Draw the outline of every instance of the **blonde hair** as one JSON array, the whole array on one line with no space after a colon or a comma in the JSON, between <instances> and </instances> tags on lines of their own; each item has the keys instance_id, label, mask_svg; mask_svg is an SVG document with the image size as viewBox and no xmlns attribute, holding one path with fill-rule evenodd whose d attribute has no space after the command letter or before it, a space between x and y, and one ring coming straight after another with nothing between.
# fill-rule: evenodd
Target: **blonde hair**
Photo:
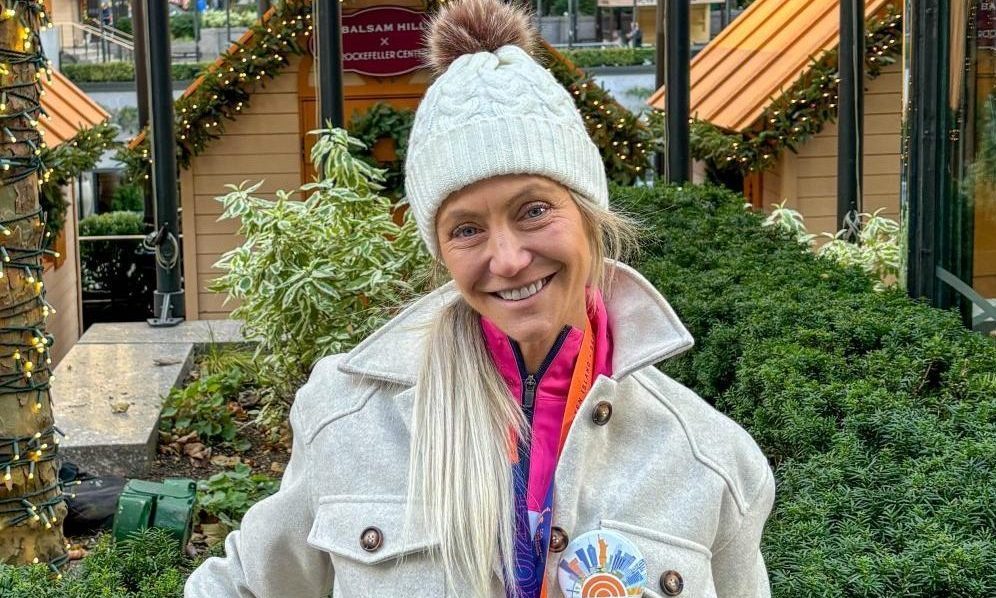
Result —
<instances>
[{"instance_id":1,"label":"blonde hair","mask_svg":"<svg viewBox=\"0 0 996 598\"><path fill-rule=\"evenodd\" d=\"M515 585L514 546L515 522L513 478L509 457L515 441L526 441L529 431L524 416L494 364L483 337L478 314L460 297L444 308L429 328L416 385L412 417L406 517L406 528L411 530L412 516L421 515L428 535L439 542L439 554L449 587L453 590L458 577L471 587L473 596L489 596L493 564L500 554L505 582ZM637 226L631 218L600 206L574 191L570 192L581 213L592 254L591 284L608 292L612 280L606 280L604 258L620 259L636 248Z\"/></svg>"}]
</instances>

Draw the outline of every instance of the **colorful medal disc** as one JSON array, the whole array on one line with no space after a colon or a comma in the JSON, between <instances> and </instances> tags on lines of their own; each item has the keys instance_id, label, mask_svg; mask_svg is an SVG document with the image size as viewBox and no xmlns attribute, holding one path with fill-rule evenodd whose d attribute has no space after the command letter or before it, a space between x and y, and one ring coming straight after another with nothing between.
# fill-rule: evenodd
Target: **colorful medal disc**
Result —
<instances>
[{"instance_id":1,"label":"colorful medal disc","mask_svg":"<svg viewBox=\"0 0 996 598\"><path fill-rule=\"evenodd\" d=\"M629 596L641 596L647 580L646 560L634 544L619 533L605 530L594 530L583 534L574 539L564 551L558 567L558 580L565 598L621 598Z\"/></svg>"}]
</instances>

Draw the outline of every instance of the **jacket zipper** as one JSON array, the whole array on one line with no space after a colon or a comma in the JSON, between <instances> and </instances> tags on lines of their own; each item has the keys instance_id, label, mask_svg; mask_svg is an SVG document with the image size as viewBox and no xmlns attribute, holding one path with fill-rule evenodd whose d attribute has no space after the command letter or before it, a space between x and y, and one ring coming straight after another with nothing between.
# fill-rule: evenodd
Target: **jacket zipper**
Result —
<instances>
[{"instance_id":1,"label":"jacket zipper","mask_svg":"<svg viewBox=\"0 0 996 598\"><path fill-rule=\"evenodd\" d=\"M511 343L517 364L522 386L522 410L531 429L532 424L536 389L543 375L559 352L571 328L566 324L559 334L550 350L534 374L527 373L519 345L515 340Z\"/></svg>"}]
</instances>

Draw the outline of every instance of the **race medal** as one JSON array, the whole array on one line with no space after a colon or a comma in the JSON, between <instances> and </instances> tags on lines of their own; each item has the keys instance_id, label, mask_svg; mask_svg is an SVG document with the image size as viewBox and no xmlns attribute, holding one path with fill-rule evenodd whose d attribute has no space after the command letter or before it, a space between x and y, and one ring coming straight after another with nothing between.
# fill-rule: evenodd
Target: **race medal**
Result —
<instances>
[{"instance_id":1,"label":"race medal","mask_svg":"<svg viewBox=\"0 0 996 598\"><path fill-rule=\"evenodd\" d=\"M594 530L583 534L574 539L564 551L558 567L558 580L565 598L619 598L642 595L647 579L646 560L635 545L619 533L605 530Z\"/></svg>"}]
</instances>

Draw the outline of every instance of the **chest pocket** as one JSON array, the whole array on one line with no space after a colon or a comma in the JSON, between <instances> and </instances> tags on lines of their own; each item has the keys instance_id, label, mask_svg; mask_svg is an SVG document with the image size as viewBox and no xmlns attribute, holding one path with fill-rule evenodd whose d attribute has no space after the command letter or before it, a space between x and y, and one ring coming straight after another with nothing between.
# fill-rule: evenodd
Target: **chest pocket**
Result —
<instances>
[{"instance_id":1,"label":"chest pocket","mask_svg":"<svg viewBox=\"0 0 996 598\"><path fill-rule=\"evenodd\" d=\"M415 526L405 538L404 519L405 506L403 497L383 496L352 496L327 496L320 499L314 523L308 537L308 543L330 554L334 572L333 598L353 598L393 596L446 596L442 567L430 557L439 544L430 540L420 526Z\"/></svg>"},{"instance_id":2,"label":"chest pocket","mask_svg":"<svg viewBox=\"0 0 996 598\"><path fill-rule=\"evenodd\" d=\"M612 520L602 520L600 527L620 533L639 547L647 563L647 583L644 596L648 598L666 598L670 596L676 596L680 598L716 598L717 595L712 577L711 562L711 553L706 547L691 541L646 528Z\"/></svg>"}]
</instances>

